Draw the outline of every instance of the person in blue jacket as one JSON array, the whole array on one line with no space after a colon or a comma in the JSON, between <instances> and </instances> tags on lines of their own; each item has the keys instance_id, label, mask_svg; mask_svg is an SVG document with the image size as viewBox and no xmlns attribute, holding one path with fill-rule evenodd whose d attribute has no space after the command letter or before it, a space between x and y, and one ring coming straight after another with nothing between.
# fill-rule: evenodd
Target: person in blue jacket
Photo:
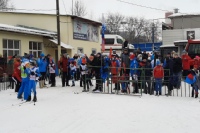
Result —
<instances>
[{"instance_id":1,"label":"person in blue jacket","mask_svg":"<svg viewBox=\"0 0 200 133\"><path fill-rule=\"evenodd\" d=\"M134 88L133 93L138 93L138 69L139 65L137 59L133 53L131 56L130 54L130 72L133 82L133 84Z\"/></svg>"},{"instance_id":2,"label":"person in blue jacket","mask_svg":"<svg viewBox=\"0 0 200 133\"><path fill-rule=\"evenodd\" d=\"M23 59L23 61L20 68L21 72L21 76L22 80L21 86L18 93L17 97L18 99L22 99L22 95L24 92L24 100L28 100L29 97L28 96L29 80L29 75L28 77L29 73L28 71L29 71L30 64L28 59Z\"/></svg>"},{"instance_id":3,"label":"person in blue jacket","mask_svg":"<svg viewBox=\"0 0 200 133\"><path fill-rule=\"evenodd\" d=\"M41 75L39 83L40 88L41 88L45 87L46 83L45 85L45 78L47 70L47 64L48 64L46 59L44 53L42 53L41 52L40 57L37 61L37 66L38 64L39 70Z\"/></svg>"},{"instance_id":4,"label":"person in blue jacket","mask_svg":"<svg viewBox=\"0 0 200 133\"><path fill-rule=\"evenodd\" d=\"M30 68L28 72L29 74L29 84L28 93L28 97L29 97L27 101L30 101L31 99L31 91L33 91L34 95L33 101L36 102L37 101L36 92L36 85L39 79L40 75L39 68L37 67L35 62L33 61L31 62L30 63Z\"/></svg>"}]
</instances>

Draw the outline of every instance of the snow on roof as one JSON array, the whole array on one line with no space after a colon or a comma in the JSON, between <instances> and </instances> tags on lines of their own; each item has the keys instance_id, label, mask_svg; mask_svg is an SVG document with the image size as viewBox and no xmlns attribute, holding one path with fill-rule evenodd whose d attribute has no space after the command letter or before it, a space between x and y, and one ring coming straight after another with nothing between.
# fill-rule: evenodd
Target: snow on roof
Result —
<instances>
[{"instance_id":1,"label":"snow on roof","mask_svg":"<svg viewBox=\"0 0 200 133\"><path fill-rule=\"evenodd\" d=\"M200 13L175 13L169 16L168 17L168 18L172 18L186 16L200 16Z\"/></svg>"},{"instance_id":2,"label":"snow on roof","mask_svg":"<svg viewBox=\"0 0 200 133\"><path fill-rule=\"evenodd\" d=\"M174 43L184 43L189 41L187 40L176 40L178 41L174 41Z\"/></svg>"},{"instance_id":3,"label":"snow on roof","mask_svg":"<svg viewBox=\"0 0 200 133\"><path fill-rule=\"evenodd\" d=\"M173 44L164 44L166 45L161 45L160 48L171 47L177 47Z\"/></svg>"},{"instance_id":4,"label":"snow on roof","mask_svg":"<svg viewBox=\"0 0 200 133\"><path fill-rule=\"evenodd\" d=\"M0 31L5 31L16 32L26 34L36 35L43 36L52 37L52 38L56 36L57 34L56 32L50 31L41 30L37 29L27 28L19 26L15 26L4 24L0 24Z\"/></svg>"}]
</instances>

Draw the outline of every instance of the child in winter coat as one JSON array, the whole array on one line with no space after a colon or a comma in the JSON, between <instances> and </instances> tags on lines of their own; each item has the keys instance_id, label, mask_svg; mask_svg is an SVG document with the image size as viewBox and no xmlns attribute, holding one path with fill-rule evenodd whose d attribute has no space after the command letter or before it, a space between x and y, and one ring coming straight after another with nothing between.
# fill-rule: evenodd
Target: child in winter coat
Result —
<instances>
[{"instance_id":1,"label":"child in winter coat","mask_svg":"<svg viewBox=\"0 0 200 133\"><path fill-rule=\"evenodd\" d=\"M187 76L189 76L191 73L194 78L195 78L195 82L191 84L192 86L192 96L193 98L195 93L195 98L199 97L198 96L198 91L200 82L199 81L199 74L200 74L198 69L198 65L194 65L193 69L191 70L189 75Z\"/></svg>"},{"instance_id":2,"label":"child in winter coat","mask_svg":"<svg viewBox=\"0 0 200 133\"><path fill-rule=\"evenodd\" d=\"M154 80L155 78L155 84L156 94L157 96L159 91L159 95L161 95L162 81L162 80L164 76L164 70L162 66L158 60L156 63L156 67L154 67L153 74Z\"/></svg>"},{"instance_id":3,"label":"child in winter coat","mask_svg":"<svg viewBox=\"0 0 200 133\"><path fill-rule=\"evenodd\" d=\"M75 66L74 61L71 61L70 66L70 73L72 80L72 87L75 86L75 80L74 76L76 71L76 64Z\"/></svg>"},{"instance_id":4,"label":"child in winter coat","mask_svg":"<svg viewBox=\"0 0 200 133\"><path fill-rule=\"evenodd\" d=\"M55 78L56 76L55 71L56 67L51 57L49 60L49 71L50 75L51 87L55 87L56 86L56 82Z\"/></svg>"},{"instance_id":5,"label":"child in winter coat","mask_svg":"<svg viewBox=\"0 0 200 133\"><path fill-rule=\"evenodd\" d=\"M139 65L137 59L133 53L131 56L130 54L130 69L131 67L130 72L133 82L134 89L133 93L138 93L138 69Z\"/></svg>"},{"instance_id":6,"label":"child in winter coat","mask_svg":"<svg viewBox=\"0 0 200 133\"><path fill-rule=\"evenodd\" d=\"M36 85L39 79L40 75L39 69L36 65L36 62L32 61L30 63L29 76L29 80L30 78L29 83L29 90L28 94L29 98L26 100L29 101L31 100L31 91L33 91L34 95L33 101L36 102L37 102L36 89Z\"/></svg>"},{"instance_id":7,"label":"child in winter coat","mask_svg":"<svg viewBox=\"0 0 200 133\"><path fill-rule=\"evenodd\" d=\"M115 87L114 90L120 90L120 85L118 81L118 75L120 72L120 64L118 59L116 59L116 55L114 54L112 55L111 66L111 70L112 78L112 82L115 83Z\"/></svg>"},{"instance_id":8,"label":"child in winter coat","mask_svg":"<svg viewBox=\"0 0 200 133\"><path fill-rule=\"evenodd\" d=\"M80 66L81 77L83 82L84 88L83 87L83 92L85 92L89 91L89 83L87 77L88 79L88 68L86 64L86 59L84 58L83 60L82 58L82 62ZM87 85L87 89L86 91L86 87Z\"/></svg>"}]
</instances>

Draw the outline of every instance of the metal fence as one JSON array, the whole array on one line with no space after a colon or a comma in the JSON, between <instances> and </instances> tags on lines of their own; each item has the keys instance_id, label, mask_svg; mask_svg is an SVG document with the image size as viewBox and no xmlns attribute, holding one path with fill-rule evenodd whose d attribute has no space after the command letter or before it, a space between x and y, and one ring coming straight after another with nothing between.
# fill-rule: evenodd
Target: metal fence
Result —
<instances>
[{"instance_id":1,"label":"metal fence","mask_svg":"<svg viewBox=\"0 0 200 133\"><path fill-rule=\"evenodd\" d=\"M113 76L110 71L110 69L113 67L109 67L108 73L108 77L104 83L103 80L99 78L100 79L95 79L95 77L91 78L85 78L85 80L89 80L96 81L100 80L102 83L102 93L105 94L123 94L125 93L120 93L121 89L121 85L122 83L126 83L130 91L130 93L126 93L127 95L140 96L141 96L146 93L146 94L148 93L144 91L146 91L148 87L147 84L148 84L150 88L148 94L153 95L155 94L155 80L153 77L153 75L148 77L149 76L142 75L144 76L139 75L137 81L132 79L132 78L133 77L129 76L124 80L122 80L123 71L120 71L120 75L119 73L117 82L120 86L120 90L114 90L114 85L112 80L112 76ZM180 88L175 88L173 85L171 96L178 97L191 97L192 88L193 87L185 82L185 76L184 78L181 74L180 80L180 84L181 82ZM164 81L163 79L162 84L161 95L166 95L168 92L168 88L171 81L170 80L171 77L168 69L163 70L169 75L165 76L164 77ZM141 72L142 71L148 70L148 69L144 68L138 68L137 70ZM133 93L137 84L138 88L138 93ZM148 71L153 71L153 69L149 69L150 70ZM130 70L132 69L130 68L125 68ZM95 67L89 67L92 68L97 68ZM123 69L122 67L121 69Z\"/></svg>"},{"instance_id":2,"label":"metal fence","mask_svg":"<svg viewBox=\"0 0 200 133\"><path fill-rule=\"evenodd\" d=\"M0 91L6 90L9 89L14 89L15 87L14 80L13 82L12 77L4 76L2 77L0 77Z\"/></svg>"}]
</instances>

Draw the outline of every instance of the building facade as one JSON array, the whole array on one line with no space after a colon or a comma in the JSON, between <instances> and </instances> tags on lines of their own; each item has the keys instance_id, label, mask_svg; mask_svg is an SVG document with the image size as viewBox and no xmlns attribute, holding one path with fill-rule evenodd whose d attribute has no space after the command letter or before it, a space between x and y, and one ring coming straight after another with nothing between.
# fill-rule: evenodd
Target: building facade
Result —
<instances>
[{"instance_id":1,"label":"building facade","mask_svg":"<svg viewBox=\"0 0 200 133\"><path fill-rule=\"evenodd\" d=\"M175 50L180 56L182 53L182 52L185 48L188 39L200 39L200 13L192 14L185 14L179 13L175 13L167 17L170 19L171 19L171 24L170 24L172 28L168 29L162 31L162 36L163 44L161 47L165 49Z\"/></svg>"},{"instance_id":2,"label":"building facade","mask_svg":"<svg viewBox=\"0 0 200 133\"><path fill-rule=\"evenodd\" d=\"M57 27L56 14L27 13L11 12L0 12L0 48L2 48L0 52L7 56L11 56L9 55L17 53L15 54L23 55L23 53L30 53L38 57L40 53L43 52L46 54L50 54L58 60L57 39ZM101 50L101 37L100 33L101 23L87 19L75 16L69 15L60 15L60 31L61 39L62 53L67 52L71 57L76 53L83 53L90 54Z\"/></svg>"}]
</instances>

